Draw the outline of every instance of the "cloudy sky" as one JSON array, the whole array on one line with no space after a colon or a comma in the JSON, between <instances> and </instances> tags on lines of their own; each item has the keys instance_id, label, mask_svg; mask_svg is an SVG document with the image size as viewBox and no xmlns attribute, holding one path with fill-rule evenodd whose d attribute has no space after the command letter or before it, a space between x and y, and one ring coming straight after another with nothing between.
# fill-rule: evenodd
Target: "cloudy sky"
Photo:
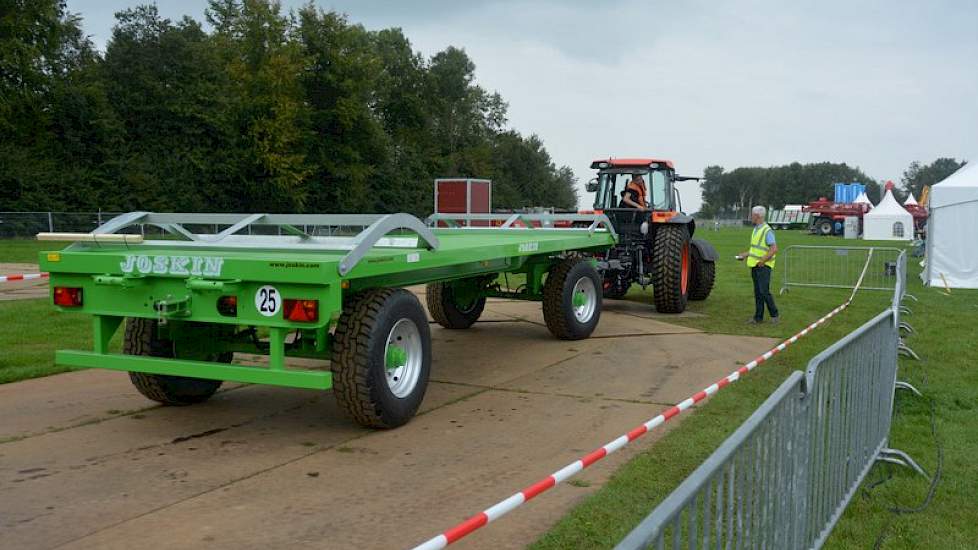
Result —
<instances>
[{"instance_id":1,"label":"cloudy sky","mask_svg":"<svg viewBox=\"0 0 978 550\"><path fill-rule=\"evenodd\" d=\"M940 155L978 160L978 2L929 0L785 2L781 0L609 1L494 0L479 2L446 1L317 0L319 7L340 11L370 29L400 26L422 54L430 55L450 45L464 47L477 65L477 81L487 89L499 91L509 103L509 125L522 132L540 134L557 163L572 166L583 184L589 177L589 161L602 156L653 156L674 159L681 174L700 175L705 166L765 166L793 162L836 161L858 166L876 179L898 179L911 160L929 162ZM139 0L68 0L68 10L82 14L85 29L101 48L110 35L115 13ZM158 3L162 15L175 19L186 14L203 21L204 1L170 0ZM697 211L701 200L694 181L682 186L685 211ZM285 8L300 6L305 0L284 0Z\"/></svg>"}]
</instances>

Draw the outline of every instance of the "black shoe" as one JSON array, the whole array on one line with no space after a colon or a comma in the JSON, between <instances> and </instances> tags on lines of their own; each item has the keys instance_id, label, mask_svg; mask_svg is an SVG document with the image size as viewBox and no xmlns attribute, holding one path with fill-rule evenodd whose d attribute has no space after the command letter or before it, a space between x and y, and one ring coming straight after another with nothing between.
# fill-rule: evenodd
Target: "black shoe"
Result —
<instances>
[{"instance_id":1,"label":"black shoe","mask_svg":"<svg viewBox=\"0 0 978 550\"><path fill-rule=\"evenodd\" d=\"M780 317L779 316L777 317L771 317L770 320L770 324L774 325L778 325L780 321Z\"/></svg>"},{"instance_id":2,"label":"black shoe","mask_svg":"<svg viewBox=\"0 0 978 550\"><path fill-rule=\"evenodd\" d=\"M761 324L762 322L762 320L758 320L754 318L750 318L747 322L746 324L751 325Z\"/></svg>"}]
</instances>

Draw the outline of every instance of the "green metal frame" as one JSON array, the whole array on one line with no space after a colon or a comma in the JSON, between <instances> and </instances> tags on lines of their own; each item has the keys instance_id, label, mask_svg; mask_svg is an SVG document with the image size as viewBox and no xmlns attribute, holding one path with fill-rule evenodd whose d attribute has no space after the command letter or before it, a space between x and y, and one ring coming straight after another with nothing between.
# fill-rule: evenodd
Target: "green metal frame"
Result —
<instances>
[{"instance_id":1,"label":"green metal frame","mask_svg":"<svg viewBox=\"0 0 978 550\"><path fill-rule=\"evenodd\" d=\"M398 287L440 281L454 281L467 301L490 295L539 301L546 273L556 259L567 253L602 252L615 244L616 235L603 215L567 215L473 216L500 227L437 227L448 223L445 218L433 217L428 226L406 214L386 216L309 216L221 214L156 214L136 212L119 216L84 237L64 250L39 253L41 269L50 273L50 287L81 287L84 304L78 308L55 307L60 310L93 314L93 351L59 350L55 360L63 365L327 390L333 384L328 371L286 369L286 356L329 359L331 350L330 331L339 318L345 298L356 292L377 287ZM109 353L109 343L126 317L157 319L164 336L175 343L176 359ZM274 286L281 299L318 300L319 314L316 322L302 323L288 320L281 314L262 316L254 300L264 286ZM98 242L98 236L145 225L161 227L173 236L169 239L140 242ZM230 351L243 351L268 355L268 368L234 365L201 359ZM516 294L491 283L499 273L525 274L526 288ZM237 300L237 316L226 316L218 309L218 299L231 296ZM257 226L275 226L282 235L242 235ZM184 225L211 224L215 234L195 234ZM267 343L258 341L256 330L268 333ZM366 228L351 234L349 226ZM467 216L452 216L456 223Z\"/></svg>"}]
</instances>

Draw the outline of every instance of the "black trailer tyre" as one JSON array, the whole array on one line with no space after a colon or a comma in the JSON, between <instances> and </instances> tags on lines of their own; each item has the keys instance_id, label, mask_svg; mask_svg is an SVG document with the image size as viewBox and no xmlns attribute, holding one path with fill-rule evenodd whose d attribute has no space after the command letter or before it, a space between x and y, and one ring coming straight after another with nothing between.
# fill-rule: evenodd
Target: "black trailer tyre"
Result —
<instances>
[{"instance_id":1,"label":"black trailer tyre","mask_svg":"<svg viewBox=\"0 0 978 550\"><path fill-rule=\"evenodd\" d=\"M589 261L579 258L569 258L560 261L552 267L545 282L543 292L543 312L546 325L553 335L563 340L577 340L589 337L597 325L600 317L602 302L602 280L594 267Z\"/></svg>"},{"instance_id":2,"label":"black trailer tyre","mask_svg":"<svg viewBox=\"0 0 978 550\"><path fill-rule=\"evenodd\" d=\"M462 300L455 291L456 287L450 282L439 282L426 285L426 302L432 318L443 327L449 329L466 329L472 326L479 318L484 310L486 302L485 296L472 297L468 300Z\"/></svg>"},{"instance_id":3,"label":"black trailer tyre","mask_svg":"<svg viewBox=\"0 0 978 550\"><path fill-rule=\"evenodd\" d=\"M430 373L431 355L430 333L427 318L417 298L405 289L373 289L355 296L345 304L334 334L331 366L334 391L339 405L358 423L366 427L392 428L405 424L414 416L424 397Z\"/></svg>"},{"instance_id":4,"label":"black trailer tyre","mask_svg":"<svg viewBox=\"0 0 978 550\"><path fill-rule=\"evenodd\" d=\"M661 313L680 313L685 310L688 298L690 267L690 236L686 226L678 224L663 224L657 228L653 248L653 279L654 301L656 310Z\"/></svg>"},{"instance_id":5,"label":"black trailer tyre","mask_svg":"<svg viewBox=\"0 0 978 550\"><path fill-rule=\"evenodd\" d=\"M166 405L183 406L203 402L212 396L222 385L223 381L167 375L161 375L136 372L129 372L131 382L140 393L150 399ZM175 356L173 342L160 339L158 335L158 321L153 319L135 318L126 319L123 350L124 354L171 358ZM230 362L233 354L227 353L217 355L208 359L224 362Z\"/></svg>"},{"instance_id":6,"label":"black trailer tyre","mask_svg":"<svg viewBox=\"0 0 978 550\"><path fill-rule=\"evenodd\" d=\"M702 255L696 246L690 246L691 262L690 284L688 299L699 301L707 299L711 292L714 285L715 277L715 262L703 259Z\"/></svg>"},{"instance_id":7,"label":"black trailer tyre","mask_svg":"<svg viewBox=\"0 0 978 550\"><path fill-rule=\"evenodd\" d=\"M833 225L832 221L825 219L817 223L817 230L818 234L825 236L832 235L833 231Z\"/></svg>"}]
</instances>

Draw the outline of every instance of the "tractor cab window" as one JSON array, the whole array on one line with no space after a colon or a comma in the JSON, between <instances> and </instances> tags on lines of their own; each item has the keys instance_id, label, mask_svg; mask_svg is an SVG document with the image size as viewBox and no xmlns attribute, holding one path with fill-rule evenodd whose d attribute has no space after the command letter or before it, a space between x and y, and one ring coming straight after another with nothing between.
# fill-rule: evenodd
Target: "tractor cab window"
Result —
<instances>
[{"instance_id":1,"label":"tractor cab window","mask_svg":"<svg viewBox=\"0 0 978 550\"><path fill-rule=\"evenodd\" d=\"M599 173L594 208L599 209L619 208L622 193L635 174L640 174L645 181L647 193L646 199L651 209L658 210L672 210L671 199L671 179L668 172L659 170L644 170L640 172L617 171Z\"/></svg>"},{"instance_id":2,"label":"tractor cab window","mask_svg":"<svg viewBox=\"0 0 978 550\"><path fill-rule=\"evenodd\" d=\"M650 208L657 210L671 210L670 203L670 184L669 179L666 173L662 171L657 170L652 172L647 176Z\"/></svg>"}]
</instances>

